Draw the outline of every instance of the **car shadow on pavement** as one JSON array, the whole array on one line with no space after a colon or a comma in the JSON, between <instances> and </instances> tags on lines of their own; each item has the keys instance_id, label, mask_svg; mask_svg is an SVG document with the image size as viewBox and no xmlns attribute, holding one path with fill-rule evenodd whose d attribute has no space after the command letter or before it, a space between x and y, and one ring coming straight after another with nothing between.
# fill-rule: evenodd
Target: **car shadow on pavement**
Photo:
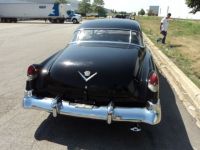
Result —
<instances>
[{"instance_id":1,"label":"car shadow on pavement","mask_svg":"<svg viewBox=\"0 0 200 150\"><path fill-rule=\"evenodd\" d=\"M92 120L76 118L61 116L55 119L50 114L47 119L43 121L36 131L35 134L35 138L40 141L41 140L45 140L66 146L70 150L89 149L87 150L103 149L114 150L142 149L155 150L172 149L191 150L193 149L190 143L184 124L176 103L175 97L171 88L166 80L161 75L160 82L160 92L161 92L160 96L162 107L162 120L160 124L155 126L148 125L144 124L140 125L142 126L142 132L136 132L129 131L133 124L131 123L114 123L108 126L105 121Z\"/></svg>"}]
</instances>

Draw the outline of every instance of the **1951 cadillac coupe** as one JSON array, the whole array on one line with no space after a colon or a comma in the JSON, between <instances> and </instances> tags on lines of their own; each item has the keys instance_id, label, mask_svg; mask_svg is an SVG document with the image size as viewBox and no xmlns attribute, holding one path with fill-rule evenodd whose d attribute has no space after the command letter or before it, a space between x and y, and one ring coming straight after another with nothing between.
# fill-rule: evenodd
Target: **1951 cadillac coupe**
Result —
<instances>
[{"instance_id":1,"label":"1951 cadillac coupe","mask_svg":"<svg viewBox=\"0 0 200 150\"><path fill-rule=\"evenodd\" d=\"M159 80L157 71L150 52L145 46L143 42L142 32L139 23L135 21L126 19L100 19L98 20L88 21L79 26L74 33L72 40L66 47L39 64L34 64L29 66L27 72L28 79L27 80L25 94L23 101L24 108L32 108L51 112L55 118L59 114L70 116L94 119L106 120L109 125L113 121L133 122L137 123L141 122L153 125L158 124L161 119L161 110L159 96Z\"/></svg>"}]
</instances>

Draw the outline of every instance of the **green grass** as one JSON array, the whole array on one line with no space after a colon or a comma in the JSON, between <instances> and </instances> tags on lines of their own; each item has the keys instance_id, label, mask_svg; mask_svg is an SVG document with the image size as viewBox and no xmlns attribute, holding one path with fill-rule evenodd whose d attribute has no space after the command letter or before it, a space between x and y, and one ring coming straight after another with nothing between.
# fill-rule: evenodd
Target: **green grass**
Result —
<instances>
[{"instance_id":1,"label":"green grass","mask_svg":"<svg viewBox=\"0 0 200 150\"><path fill-rule=\"evenodd\" d=\"M199 57L200 55L200 48L198 47L194 47L198 45L193 44L195 43L187 43L182 40L183 38L188 39L191 41L200 39L200 21L184 20L171 20L170 22L170 26L169 31L167 37L167 43L166 45L158 44L155 40L159 37L161 37L159 29L160 27L160 22L161 18L157 17L151 17L146 16L142 17L137 17L136 20L140 22L143 31L159 49L163 51L180 69L200 88L200 78L199 73L200 75L200 69L195 71L191 68L196 62L198 60L196 60L190 56L186 55L182 50L184 49L186 51L188 44L191 48L195 49L199 49ZM175 43L177 42L181 44L179 44ZM176 41L173 40L175 39Z\"/></svg>"},{"instance_id":2,"label":"green grass","mask_svg":"<svg viewBox=\"0 0 200 150\"><path fill-rule=\"evenodd\" d=\"M200 33L200 22L196 21L179 20L178 20L173 20L175 21L172 21L170 25L173 30L174 28L173 33L173 35L176 36L188 36L199 35Z\"/></svg>"},{"instance_id":3,"label":"green grass","mask_svg":"<svg viewBox=\"0 0 200 150\"><path fill-rule=\"evenodd\" d=\"M199 35L200 33L200 21L185 20L173 19L174 20L170 21L170 27L172 31L171 33L174 35L181 36L195 35ZM146 23L144 22L150 23L154 26L157 27L158 30L159 28L161 18L159 17L153 17L145 16L143 17L137 17L136 20L140 21L138 22ZM145 26L141 26L144 27L145 29Z\"/></svg>"}]
</instances>

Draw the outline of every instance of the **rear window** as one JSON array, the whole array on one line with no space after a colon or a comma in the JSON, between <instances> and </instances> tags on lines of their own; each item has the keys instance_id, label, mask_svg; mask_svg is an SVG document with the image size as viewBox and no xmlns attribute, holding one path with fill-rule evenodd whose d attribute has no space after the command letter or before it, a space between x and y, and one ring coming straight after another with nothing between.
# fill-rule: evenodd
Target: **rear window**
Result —
<instances>
[{"instance_id":1,"label":"rear window","mask_svg":"<svg viewBox=\"0 0 200 150\"><path fill-rule=\"evenodd\" d=\"M80 41L102 41L113 42L128 43L140 45L142 44L141 41L141 37L136 32L127 30L111 29L83 29L85 30L80 30L75 33L74 35L73 42Z\"/></svg>"}]
</instances>

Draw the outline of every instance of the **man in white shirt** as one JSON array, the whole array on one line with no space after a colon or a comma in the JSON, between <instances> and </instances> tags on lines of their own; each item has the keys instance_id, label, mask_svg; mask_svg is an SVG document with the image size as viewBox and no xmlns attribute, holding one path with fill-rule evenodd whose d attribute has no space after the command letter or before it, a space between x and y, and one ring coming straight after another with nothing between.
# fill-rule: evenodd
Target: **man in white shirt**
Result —
<instances>
[{"instance_id":1,"label":"man in white shirt","mask_svg":"<svg viewBox=\"0 0 200 150\"><path fill-rule=\"evenodd\" d=\"M169 20L171 16L171 13L168 13L166 18L165 16L161 21L160 28L160 32L163 36L163 38L161 39L158 39L157 42L160 42L158 41L162 40L162 44L165 44L166 36L167 36L167 32L169 24Z\"/></svg>"}]
</instances>

